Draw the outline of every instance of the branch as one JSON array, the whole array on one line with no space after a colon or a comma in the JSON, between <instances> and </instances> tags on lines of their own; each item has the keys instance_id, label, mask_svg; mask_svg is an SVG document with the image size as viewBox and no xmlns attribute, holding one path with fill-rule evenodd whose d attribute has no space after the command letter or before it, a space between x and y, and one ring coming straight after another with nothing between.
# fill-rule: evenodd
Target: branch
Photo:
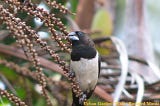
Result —
<instances>
[{"instance_id":1,"label":"branch","mask_svg":"<svg viewBox=\"0 0 160 106\"><path fill-rule=\"evenodd\" d=\"M0 44L0 52L3 53L7 54L23 59L27 60L26 56L25 56L23 51L14 47L9 46L2 44ZM58 64L52 62L44 58L38 56L39 59L42 66L49 69L54 72L57 72L61 74L66 77L64 73L63 72L62 68L60 68ZM95 94L99 96L106 101L112 102L112 100L113 100L111 96L101 88L98 86L97 86L94 92Z\"/></svg>"},{"instance_id":2,"label":"branch","mask_svg":"<svg viewBox=\"0 0 160 106\"><path fill-rule=\"evenodd\" d=\"M28 60L24 54L25 53L21 50L14 47L9 46L2 44L0 44L0 52L3 53L11 55L22 59ZM39 59L42 66L51 70L54 72L57 72L63 75L64 75L62 68L59 67L59 65L52 62L44 58L38 56L38 60Z\"/></svg>"}]
</instances>

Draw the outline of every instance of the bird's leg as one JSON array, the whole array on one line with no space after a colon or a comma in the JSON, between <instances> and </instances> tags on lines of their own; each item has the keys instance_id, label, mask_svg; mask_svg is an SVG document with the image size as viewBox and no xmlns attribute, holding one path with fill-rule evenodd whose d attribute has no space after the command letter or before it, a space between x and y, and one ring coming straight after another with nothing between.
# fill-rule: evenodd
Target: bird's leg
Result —
<instances>
[{"instance_id":1,"label":"bird's leg","mask_svg":"<svg viewBox=\"0 0 160 106\"><path fill-rule=\"evenodd\" d=\"M86 100L87 95L83 93L79 98L79 104L84 104L84 103Z\"/></svg>"},{"instance_id":2,"label":"bird's leg","mask_svg":"<svg viewBox=\"0 0 160 106\"><path fill-rule=\"evenodd\" d=\"M75 72L71 71L69 73L69 78L71 78L75 77Z\"/></svg>"}]
</instances>

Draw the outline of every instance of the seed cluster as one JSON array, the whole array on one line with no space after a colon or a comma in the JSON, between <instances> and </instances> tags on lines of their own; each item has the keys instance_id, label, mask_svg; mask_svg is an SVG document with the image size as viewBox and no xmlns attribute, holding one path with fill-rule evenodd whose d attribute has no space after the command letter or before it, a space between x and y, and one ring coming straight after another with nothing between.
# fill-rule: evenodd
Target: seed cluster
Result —
<instances>
[{"instance_id":1,"label":"seed cluster","mask_svg":"<svg viewBox=\"0 0 160 106\"><path fill-rule=\"evenodd\" d=\"M21 100L19 99L21 98L19 98L14 95L9 93L5 90L0 89L0 95L3 97L9 98L7 99L11 101L14 103L15 103L16 106L28 106L25 104L26 103Z\"/></svg>"},{"instance_id":2,"label":"seed cluster","mask_svg":"<svg viewBox=\"0 0 160 106\"><path fill-rule=\"evenodd\" d=\"M69 10L59 3L59 4L55 1L51 2L50 0L44 0L46 1L48 5L53 6L51 7L61 10L59 11L63 13L64 14L68 14L66 13L70 14L74 14L73 13L69 11Z\"/></svg>"},{"instance_id":3,"label":"seed cluster","mask_svg":"<svg viewBox=\"0 0 160 106\"><path fill-rule=\"evenodd\" d=\"M3 9L3 7L4 6L0 5L0 12L1 10L0 14L2 14L2 15L1 19L5 21L8 26L8 27L18 40L18 42L22 45L26 45L28 47L28 51L31 55L32 57L32 61L36 69L37 74L38 74L37 78L40 83L43 89L42 89L42 91L44 95L45 98L47 98L45 99L49 101L48 96L48 94L47 96L44 89L43 91L44 88L45 89L46 85L46 81L44 77L44 74L42 72L42 68L40 66L39 60L38 60L36 51L33 47L33 45L30 40L30 39L27 38L30 37L24 34L27 33L27 29L23 28L25 27L25 23L24 22L20 22L22 21L18 18L16 18L10 13L9 13L7 9ZM46 103L51 104L51 101L50 103L48 102Z\"/></svg>"},{"instance_id":4,"label":"seed cluster","mask_svg":"<svg viewBox=\"0 0 160 106\"><path fill-rule=\"evenodd\" d=\"M13 71L17 71L15 72L24 76L26 76L29 77L27 76L34 78L32 79L37 79L33 76L37 76L37 73L31 71L26 68L18 66L18 65L12 62L9 62L5 60L1 60L0 58L0 64L2 64L6 66L6 67L10 67L8 68L15 70Z\"/></svg>"},{"instance_id":5,"label":"seed cluster","mask_svg":"<svg viewBox=\"0 0 160 106\"><path fill-rule=\"evenodd\" d=\"M48 42L43 41L36 32L36 31L31 29L31 27L26 25L27 24L20 19L21 18L17 18L11 13L10 13L8 9L5 9L1 4L0 7L0 20L1 20L7 24L9 30L13 33L15 38L16 38L18 43L23 47L25 47L26 50L24 50L25 53L28 58L30 58L31 61L34 65L36 69L37 75L37 79L40 83L42 87L42 91L45 98L46 98L47 104L51 106L51 103L48 95L45 88L46 86L46 78L42 71L42 68L40 67L40 63L38 59L38 55L36 50L34 49L33 45L33 41L34 41L41 46L42 49L48 52L53 59L58 63L63 70L65 75L66 75L71 82L71 86L73 90L74 93L78 96L82 95L82 91L81 91L75 78L76 77L70 78L69 77L69 70L67 66L66 67L66 62L61 59L57 53L55 53L55 50L51 49L51 47L46 43ZM42 10L44 9L39 8L34 4L29 1L31 0L26 0L24 4L21 3L16 0L3 0L11 7L15 6L16 10L23 11L27 12L28 14L37 18L41 19L42 23L43 21L47 27L48 27L49 31L52 35L52 39L54 39L57 43L60 48L65 51L69 53L70 53L70 49L65 45L67 44L63 43L62 38L57 34L55 28L54 30L54 25L58 26L61 32L62 32L63 38L67 39L68 33L65 26L63 24L58 17L57 19L54 14L51 14L46 11ZM54 8L58 8L63 13L67 13L68 10L66 9L61 5L56 3L57 2L52 2L52 3L48 0L45 1Z\"/></svg>"},{"instance_id":6,"label":"seed cluster","mask_svg":"<svg viewBox=\"0 0 160 106\"><path fill-rule=\"evenodd\" d=\"M63 34L61 35L64 35L64 38L67 39L68 31L67 33L66 28L60 20L59 18L56 18L54 14L50 14L42 8L39 8L35 5L29 1L26 1L24 5L20 4L21 3L16 1L18 0L7 0L6 3L8 3L12 6L10 7L16 6L18 10L19 10L23 11L22 10L28 13L28 15L33 15L31 16L38 17L42 22L46 23L44 24L48 27L50 34L51 32L52 37L58 44L62 49L63 50L68 51L66 52L70 52L70 49L62 42L62 38L57 34L55 28L54 30L54 25L58 26L60 30Z\"/></svg>"},{"instance_id":7,"label":"seed cluster","mask_svg":"<svg viewBox=\"0 0 160 106\"><path fill-rule=\"evenodd\" d=\"M38 78L34 76L38 76L38 73L35 72L28 69L29 68L23 67L22 67L12 62L7 61L2 59L0 59L0 64L4 65L4 66L8 67L16 72L16 73L21 75L27 77L31 78L38 82L37 79ZM59 85L64 86L63 83L58 83L51 78L49 78L45 76L44 77L46 80L48 87L49 85L58 84L58 85L61 84ZM67 88L67 86L64 87Z\"/></svg>"},{"instance_id":8,"label":"seed cluster","mask_svg":"<svg viewBox=\"0 0 160 106\"><path fill-rule=\"evenodd\" d=\"M14 32L15 37L19 40L16 42L18 42L22 45L26 45L28 47L28 51L31 55L32 53L32 61L35 67L36 67L37 73L42 74L42 68L39 67L40 64L38 59L37 56L36 50L33 47L33 45L28 37L25 33L27 31L24 27L25 23L24 22L20 22L22 21L18 18L16 18L10 13L9 13L7 9L3 9L1 5L0 6L0 10L1 10L0 14L2 14L2 15L1 19L5 21L8 26L8 30L9 28L13 34ZM42 85L46 85L44 80L42 79L44 78L40 79L40 81ZM44 75L39 75L42 76Z\"/></svg>"}]
</instances>

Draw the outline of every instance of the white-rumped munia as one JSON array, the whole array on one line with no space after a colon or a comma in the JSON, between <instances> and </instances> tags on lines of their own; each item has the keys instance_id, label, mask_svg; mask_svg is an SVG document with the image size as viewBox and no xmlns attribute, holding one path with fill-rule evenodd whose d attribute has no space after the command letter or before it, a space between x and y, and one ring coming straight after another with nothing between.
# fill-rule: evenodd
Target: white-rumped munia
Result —
<instances>
[{"instance_id":1,"label":"white-rumped munia","mask_svg":"<svg viewBox=\"0 0 160 106\"><path fill-rule=\"evenodd\" d=\"M99 55L96 49L95 48L94 42L91 40L87 34L80 31L76 31L68 34L70 40L72 44L71 60L70 63L70 76L75 76L76 79L79 85L79 86L83 93L80 97L76 97L76 93L75 95L73 91L72 93L73 97L73 101L72 106L84 106L84 104L83 104L86 99L89 99L93 92L95 88L97 83L100 70L100 62Z\"/></svg>"}]
</instances>

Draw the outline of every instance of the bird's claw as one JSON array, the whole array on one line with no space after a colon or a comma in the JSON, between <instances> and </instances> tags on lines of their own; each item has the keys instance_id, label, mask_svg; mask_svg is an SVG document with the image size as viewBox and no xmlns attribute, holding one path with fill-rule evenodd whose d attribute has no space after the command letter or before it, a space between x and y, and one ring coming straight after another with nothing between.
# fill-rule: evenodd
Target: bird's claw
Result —
<instances>
[{"instance_id":1,"label":"bird's claw","mask_svg":"<svg viewBox=\"0 0 160 106\"><path fill-rule=\"evenodd\" d=\"M85 100L86 102L86 96L87 98L86 94L82 94L80 98L79 97L79 102L80 104L84 104Z\"/></svg>"},{"instance_id":2,"label":"bird's claw","mask_svg":"<svg viewBox=\"0 0 160 106\"><path fill-rule=\"evenodd\" d=\"M69 78L71 78L75 77L75 72L71 71L69 73Z\"/></svg>"}]
</instances>

